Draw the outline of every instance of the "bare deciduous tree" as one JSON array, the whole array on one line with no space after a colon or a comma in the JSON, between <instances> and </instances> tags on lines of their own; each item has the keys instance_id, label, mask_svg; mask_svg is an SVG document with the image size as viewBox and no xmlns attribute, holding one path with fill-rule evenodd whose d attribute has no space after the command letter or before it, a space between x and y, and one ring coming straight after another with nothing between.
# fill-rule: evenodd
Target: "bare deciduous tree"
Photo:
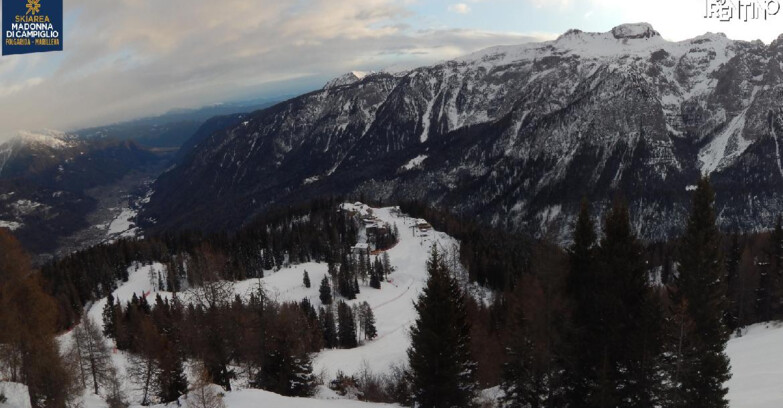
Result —
<instances>
[{"instance_id":1,"label":"bare deciduous tree","mask_svg":"<svg viewBox=\"0 0 783 408\"><path fill-rule=\"evenodd\" d=\"M85 316L82 323L74 329L73 355L77 360L76 362L80 372L83 385L86 389L88 378L91 380L93 389L96 395L99 393L99 385L106 383L107 379L108 371L112 366L109 350L104 342L101 330L88 316Z\"/></svg>"},{"instance_id":2,"label":"bare deciduous tree","mask_svg":"<svg viewBox=\"0 0 783 408\"><path fill-rule=\"evenodd\" d=\"M215 389L219 389L219 387L211 383L208 371L202 367L199 371L198 379L194 384L188 396L187 408L225 408L225 404L220 393Z\"/></svg>"}]
</instances>

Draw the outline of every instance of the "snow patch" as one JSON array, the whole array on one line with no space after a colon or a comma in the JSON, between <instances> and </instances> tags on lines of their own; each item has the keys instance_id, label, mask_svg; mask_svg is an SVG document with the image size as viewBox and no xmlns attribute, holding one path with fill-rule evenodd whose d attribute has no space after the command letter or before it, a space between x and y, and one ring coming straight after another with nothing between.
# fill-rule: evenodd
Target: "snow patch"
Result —
<instances>
[{"instance_id":1,"label":"snow patch","mask_svg":"<svg viewBox=\"0 0 783 408\"><path fill-rule=\"evenodd\" d=\"M728 165L741 155L751 143L743 137L742 133L745 127L745 118L759 88L755 87L752 93L748 106L743 109L743 111L732 119L723 131L710 141L699 153L698 157L702 174L710 174L715 171Z\"/></svg>"},{"instance_id":2,"label":"snow patch","mask_svg":"<svg viewBox=\"0 0 783 408\"><path fill-rule=\"evenodd\" d=\"M400 167L400 170L404 171L411 170L415 168L420 168L424 160L427 159L428 155L418 155L409 161L404 165Z\"/></svg>"},{"instance_id":3,"label":"snow patch","mask_svg":"<svg viewBox=\"0 0 783 408\"><path fill-rule=\"evenodd\" d=\"M23 225L22 223L14 221L10 221L0 220L0 228L7 228L12 231L16 230L22 227Z\"/></svg>"},{"instance_id":4,"label":"snow patch","mask_svg":"<svg viewBox=\"0 0 783 408\"><path fill-rule=\"evenodd\" d=\"M6 398L6 402L0 404L0 408L31 408L31 404L29 396L28 388L25 384L10 382L4 382L0 381L0 395L4 395Z\"/></svg>"},{"instance_id":5,"label":"snow patch","mask_svg":"<svg viewBox=\"0 0 783 408\"><path fill-rule=\"evenodd\" d=\"M45 129L47 130L37 131L22 130L18 131L17 136L11 140L28 145L34 145L45 146L50 148L57 149L68 147L72 145L72 137L61 131Z\"/></svg>"},{"instance_id":6,"label":"snow patch","mask_svg":"<svg viewBox=\"0 0 783 408\"><path fill-rule=\"evenodd\" d=\"M306 178L303 182L305 185L313 183L319 180L320 178L320 176L313 176Z\"/></svg>"},{"instance_id":7,"label":"snow patch","mask_svg":"<svg viewBox=\"0 0 783 408\"><path fill-rule=\"evenodd\" d=\"M728 343L726 352L730 359L732 376L727 384L729 389L727 397L732 408L780 408L783 404L783 390L780 386L783 382L783 355L780 351L783 343L783 326L779 323L759 323L743 329L744 333L741 337L734 337Z\"/></svg>"},{"instance_id":8,"label":"snow patch","mask_svg":"<svg viewBox=\"0 0 783 408\"><path fill-rule=\"evenodd\" d=\"M119 214L110 222L107 234L112 237L134 237L139 232L135 225L134 220L137 214L136 210L129 208L123 208Z\"/></svg>"}]
</instances>

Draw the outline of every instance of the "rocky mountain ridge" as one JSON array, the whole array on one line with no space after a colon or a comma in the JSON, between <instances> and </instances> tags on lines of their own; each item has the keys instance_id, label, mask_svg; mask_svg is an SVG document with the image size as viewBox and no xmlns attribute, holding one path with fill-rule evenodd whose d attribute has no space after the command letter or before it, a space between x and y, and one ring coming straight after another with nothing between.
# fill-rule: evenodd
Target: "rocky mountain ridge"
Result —
<instances>
[{"instance_id":1,"label":"rocky mountain ridge","mask_svg":"<svg viewBox=\"0 0 783 408\"><path fill-rule=\"evenodd\" d=\"M185 160L159 178L149 205L142 214L147 227L156 230L187 228L235 228L270 207L326 194L354 194L387 201L419 199L510 229L565 240L581 198L592 200L598 213L617 195L629 200L634 220L646 240L669 237L681 231L688 206L689 188L701 174L711 174L718 194L719 222L724 229L756 230L769 227L778 213L783 212L783 177L778 138L783 132L783 37L771 43L737 41L711 33L680 42L667 41L647 23L621 25L604 34L570 30L554 41L490 48L456 59L394 75L380 71L344 84L335 84L251 114L250 119L216 132L196 145Z\"/></svg>"}]
</instances>

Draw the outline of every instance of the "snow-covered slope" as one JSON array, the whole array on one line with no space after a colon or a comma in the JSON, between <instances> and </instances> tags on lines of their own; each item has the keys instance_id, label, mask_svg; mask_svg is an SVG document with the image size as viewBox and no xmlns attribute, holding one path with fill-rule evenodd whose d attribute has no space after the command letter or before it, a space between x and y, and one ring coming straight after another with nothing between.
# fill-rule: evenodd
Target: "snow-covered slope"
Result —
<instances>
[{"instance_id":1,"label":"snow-covered slope","mask_svg":"<svg viewBox=\"0 0 783 408\"><path fill-rule=\"evenodd\" d=\"M0 381L0 395L5 396L5 402L0 402L0 408L31 408L31 404L29 396L28 387L23 384L10 382Z\"/></svg>"},{"instance_id":2,"label":"snow-covered slope","mask_svg":"<svg viewBox=\"0 0 783 408\"><path fill-rule=\"evenodd\" d=\"M443 232L431 231L423 234L414 228L416 219L408 217L392 215L389 207L374 210L374 215L391 225L396 223L400 232L400 242L388 251L391 262L395 270L383 284L381 289L363 288L356 300L349 301L349 304L366 301L370 304L376 317L378 338L355 349L338 349L322 351L314 360L314 372L325 372L331 378L339 371L346 373L357 373L366 368L375 373L384 373L393 365L399 365L407 360L406 351L410 343L408 330L417 316L413 305L425 284L427 279L425 264L434 243L441 251L450 250L457 242Z\"/></svg>"},{"instance_id":3,"label":"snow-covered slope","mask_svg":"<svg viewBox=\"0 0 783 408\"><path fill-rule=\"evenodd\" d=\"M254 114L247 123L217 132L194 149L188 159L160 178L144 217L160 220L159 228L176 227L230 228L238 226L266 208L328 194L364 194L380 200L418 199L480 217L485 221L508 229L553 233L564 240L583 196L594 201L599 212L619 193L629 200L633 218L644 238L667 238L681 231L691 196L686 190L702 173L711 174L716 187L721 227L748 231L773 224L774 215L783 211L783 173L777 136L783 129L783 38L769 44L731 40L724 35L711 33L678 42L666 40L647 23L621 25L604 34L571 30L552 41L490 48L460 58L394 75L382 71L362 78L349 73L341 86L329 86ZM549 208L562 209L551 218Z\"/></svg>"},{"instance_id":4,"label":"snow-covered slope","mask_svg":"<svg viewBox=\"0 0 783 408\"><path fill-rule=\"evenodd\" d=\"M423 233L414 227L416 219L400 214L392 208L377 208L373 212L376 217L398 227L400 236L399 243L387 251L394 270L382 284L381 289L374 289L362 283L357 299L345 301L350 305L367 301L375 314L378 337L371 341L362 342L358 348L325 350L314 356L314 373L324 374L327 381L335 377L338 370L351 375L367 369L376 374L385 373L393 366L398 366L406 361L406 351L410 343L408 329L415 319L414 303L426 283L427 275L425 264L433 244L444 251L453 249L458 242L442 232L430 231ZM306 297L317 307L321 306L317 283L306 289L302 283L303 272L307 270L312 282L320 282L327 273L327 265L323 263L306 263L285 267L276 272L266 271L266 275L261 281L270 296L279 301L299 301ZM254 405L292 407L380 406L344 400L336 401L327 400L340 397L324 389L319 392L315 400L284 397L259 390L241 390L242 385L236 384L240 390L227 394L226 401L229 408ZM128 301L133 295L153 297L159 294L165 298L171 298L172 293L159 291L156 285L158 273L165 273L165 265L158 263L150 265L134 264L129 267L129 280L113 292L114 297L123 303ZM258 286L258 280L253 279L234 283L234 291L241 296L248 296ZM101 299L90 306L86 315L97 323L102 325L102 312L106 299ZM125 367L127 363L123 352L114 353L114 361L118 367ZM367 205L343 204L347 208L366 211ZM188 295L186 291L178 295L182 301L188 302ZM60 339L64 343L70 341L67 334ZM128 390L133 397L134 391L129 386Z\"/></svg>"},{"instance_id":5,"label":"snow-covered slope","mask_svg":"<svg viewBox=\"0 0 783 408\"><path fill-rule=\"evenodd\" d=\"M729 391L728 396L731 408L778 408L783 406L783 344L783 326L779 323L762 323L753 325L746 329L741 337L734 337L728 342L727 353L730 357L732 377L728 383Z\"/></svg>"}]
</instances>

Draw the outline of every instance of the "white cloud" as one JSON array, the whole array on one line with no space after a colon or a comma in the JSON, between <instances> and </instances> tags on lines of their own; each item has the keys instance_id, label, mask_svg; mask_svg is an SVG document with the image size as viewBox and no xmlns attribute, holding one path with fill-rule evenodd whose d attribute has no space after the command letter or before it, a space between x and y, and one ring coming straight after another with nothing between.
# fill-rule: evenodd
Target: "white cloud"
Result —
<instances>
[{"instance_id":1,"label":"white cloud","mask_svg":"<svg viewBox=\"0 0 783 408\"><path fill-rule=\"evenodd\" d=\"M573 5L573 0L530 0L534 6L539 8L548 7L555 7L561 9L565 9Z\"/></svg>"},{"instance_id":2,"label":"white cloud","mask_svg":"<svg viewBox=\"0 0 783 408\"><path fill-rule=\"evenodd\" d=\"M769 43L783 33L783 11L766 20L721 22L716 19L708 19L704 18L707 1L659 0L653 3L646 0L527 0L533 5L543 9L556 10L561 13L581 11L591 13L584 18L590 17L591 23L600 20L606 22L605 30L609 30L612 26L623 23L648 22L667 39L678 41L688 39L709 32L723 32L730 38L749 41L757 39Z\"/></svg>"},{"instance_id":3,"label":"white cloud","mask_svg":"<svg viewBox=\"0 0 783 408\"><path fill-rule=\"evenodd\" d=\"M394 64L419 65L453 57L492 45L532 41L534 37L513 33L492 33L454 29L420 30L407 25L412 12L396 0L304 0L297 2L283 2L276 0L166 0L121 0L107 7L104 0L68 0L63 52L10 56L0 58L0 137L12 134L19 128L35 129L48 128L70 129L164 112L174 107L198 106L239 96L258 96L258 92L279 81L320 82L325 76L353 70L371 70Z\"/></svg>"},{"instance_id":4,"label":"white cloud","mask_svg":"<svg viewBox=\"0 0 783 408\"><path fill-rule=\"evenodd\" d=\"M465 14L470 13L471 9L467 4L463 3L457 3L448 6L448 11L460 14Z\"/></svg>"}]
</instances>

